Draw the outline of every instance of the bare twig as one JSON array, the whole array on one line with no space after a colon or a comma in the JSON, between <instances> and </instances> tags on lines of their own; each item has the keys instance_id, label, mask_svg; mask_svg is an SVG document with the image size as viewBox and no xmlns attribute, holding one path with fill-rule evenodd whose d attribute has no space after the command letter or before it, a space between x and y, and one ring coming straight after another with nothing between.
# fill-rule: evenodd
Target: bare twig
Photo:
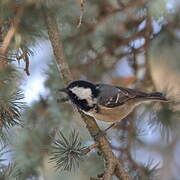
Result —
<instances>
[{"instance_id":1,"label":"bare twig","mask_svg":"<svg viewBox=\"0 0 180 180\"><path fill-rule=\"evenodd\" d=\"M11 24L9 29L2 43L2 45L0 49L0 53L3 55L5 55L12 39L14 36L15 32L16 32L20 22L20 20L22 16L24 10L24 6L20 6L17 10L17 13L16 13L12 23Z\"/></svg>"},{"instance_id":2,"label":"bare twig","mask_svg":"<svg viewBox=\"0 0 180 180\"><path fill-rule=\"evenodd\" d=\"M83 155L85 155L91 151L99 146L99 145L100 144L96 143L94 144L93 144L89 146L84 149L83 150Z\"/></svg>"},{"instance_id":3,"label":"bare twig","mask_svg":"<svg viewBox=\"0 0 180 180\"><path fill-rule=\"evenodd\" d=\"M84 8L85 0L80 0L80 2L81 10L79 19L77 27L78 28L81 26L82 22L83 15L84 11Z\"/></svg>"},{"instance_id":4,"label":"bare twig","mask_svg":"<svg viewBox=\"0 0 180 180\"><path fill-rule=\"evenodd\" d=\"M23 50L21 47L22 51L22 56L25 63L25 67L24 70L28 76L30 75L29 68L29 57L27 53L28 52L23 51Z\"/></svg>"},{"instance_id":5,"label":"bare twig","mask_svg":"<svg viewBox=\"0 0 180 180\"><path fill-rule=\"evenodd\" d=\"M60 33L58 29L58 26L53 14L48 14L46 11L48 10L44 10L45 20L46 26L47 24L48 33L53 49L54 54L56 58L57 65L60 73L61 78L63 79L66 85L70 83L72 80L72 76L69 69L68 65L65 61L64 53L63 52L63 48L62 46Z\"/></svg>"},{"instance_id":6,"label":"bare twig","mask_svg":"<svg viewBox=\"0 0 180 180\"><path fill-rule=\"evenodd\" d=\"M0 54L4 56L6 56L7 51L11 41L12 41L13 38L15 33L16 32L18 27L20 23L20 20L23 14L24 10L24 6L19 6L21 7L17 8L17 11L12 22L8 31L2 43L2 46L0 48ZM0 61L0 67L1 69L6 66L6 63L4 61Z\"/></svg>"},{"instance_id":7,"label":"bare twig","mask_svg":"<svg viewBox=\"0 0 180 180\"><path fill-rule=\"evenodd\" d=\"M106 162L105 172L103 178L103 180L111 180L116 168L119 173L117 176L123 180L130 180L130 178L126 171L125 172L121 165L117 165L120 163L112 151L111 146L105 136L99 136L96 138L94 138L100 131L100 129L97 124L94 118L91 117L84 114L82 111L78 110L89 132L94 139L96 143L100 146L98 146ZM62 45L61 40L61 35L58 29L58 26L55 18L53 14L49 13L48 11L44 9L43 11L44 13L45 21L47 28L49 36L53 49L57 64L59 68L59 72L66 85L68 85L68 83L72 81L72 76L69 69L68 65L65 60L63 53ZM118 166L118 168L115 167Z\"/></svg>"}]
</instances>

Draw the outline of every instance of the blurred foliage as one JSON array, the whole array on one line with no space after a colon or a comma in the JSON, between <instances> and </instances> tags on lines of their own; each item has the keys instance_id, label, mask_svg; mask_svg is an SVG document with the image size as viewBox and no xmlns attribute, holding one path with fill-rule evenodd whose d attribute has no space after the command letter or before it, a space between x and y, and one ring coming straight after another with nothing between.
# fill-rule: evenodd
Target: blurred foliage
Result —
<instances>
[{"instance_id":1,"label":"blurred foliage","mask_svg":"<svg viewBox=\"0 0 180 180\"><path fill-rule=\"evenodd\" d=\"M133 179L136 180L153 180L158 178L158 173L159 167L158 169L159 163L155 164L154 163L152 159L149 159L146 164L139 164L138 167L134 173L134 175Z\"/></svg>"},{"instance_id":2,"label":"blurred foliage","mask_svg":"<svg viewBox=\"0 0 180 180\"><path fill-rule=\"evenodd\" d=\"M81 12L79 0L21 0L17 1L5 0L0 0L0 46L9 30L19 7L24 7L24 12L17 30L11 42L6 55L0 55L0 63L5 62L9 65L4 69L0 69L0 133L2 141L10 138L9 146L13 151L11 159L13 165L4 166L0 171L0 179L10 179L12 175L12 170L18 170L18 180L49 179L67 179L69 175L55 171L53 162L49 162L51 156L57 163L57 168L62 162L66 162L62 169L70 170L74 168L73 162L82 158L80 154L82 146L78 135L74 132L67 138L72 127L81 133L80 135L87 146L92 143L89 136L80 119L74 112L72 106L67 103L61 103L57 101L65 96L57 91L65 85L60 79L57 67L52 56L47 72L43 74L46 78L45 86L48 92L47 96L41 96L38 101L31 104L24 109L23 96L19 88L22 75L15 68L22 59L25 63L25 70L27 75L31 57L34 53L34 45L43 39L48 39L42 9L55 14L60 28L65 56L70 66L74 79L86 79L96 82L104 82L136 88L146 91L170 89L166 94L168 98L173 95L175 97L168 104L144 105L140 106L128 117L122 121L109 133L113 150L124 163L129 172L135 179L170 180L168 174L173 178L179 177L179 172L174 173L173 168L180 166L174 162L180 158L173 152L178 149L179 137L179 91L179 68L179 34L180 30L179 21L179 11L180 7L178 1L159 0L155 1L137 0L113 0L85 1L81 26L76 28ZM88 161L78 162L80 168L68 179L88 179L102 169L103 163L101 157L92 152L85 157ZM147 157L147 153L157 152L157 156L151 155L156 162L160 159L160 165L155 163ZM141 149L145 149L143 153L134 159L134 155ZM132 75L125 75L128 68ZM104 128L104 123L99 122L100 127ZM43 64L43 58L37 62ZM55 151L51 152L52 143ZM22 125L12 129L11 126ZM60 128L61 133L56 135Z\"/></svg>"},{"instance_id":3,"label":"blurred foliage","mask_svg":"<svg viewBox=\"0 0 180 180\"><path fill-rule=\"evenodd\" d=\"M0 72L0 118L0 130L1 142L5 140L7 137L6 135L8 128L12 127L12 126L20 124L21 120L21 113L25 107L25 103L23 101L23 97L24 99L23 93L19 88L19 78L20 76L17 71L13 67L9 66L8 67L7 69Z\"/></svg>"},{"instance_id":4,"label":"blurred foliage","mask_svg":"<svg viewBox=\"0 0 180 180\"><path fill-rule=\"evenodd\" d=\"M9 163L7 166L6 159L3 158L3 157L7 152L6 148L8 147L4 146L0 149L0 179L3 180L18 180L18 178L19 174L17 169L15 165Z\"/></svg>"}]
</instances>

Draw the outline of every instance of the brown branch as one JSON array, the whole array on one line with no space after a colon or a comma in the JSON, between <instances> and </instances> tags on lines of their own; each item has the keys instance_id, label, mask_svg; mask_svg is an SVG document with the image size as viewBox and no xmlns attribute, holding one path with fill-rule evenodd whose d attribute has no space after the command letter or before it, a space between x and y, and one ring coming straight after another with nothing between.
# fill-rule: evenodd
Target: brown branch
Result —
<instances>
[{"instance_id":1,"label":"brown branch","mask_svg":"<svg viewBox=\"0 0 180 180\"><path fill-rule=\"evenodd\" d=\"M12 39L14 36L15 32L16 32L19 25L20 21L21 18L24 10L24 7L22 6L18 8L12 23L11 24L9 29L2 43L2 45L0 49L0 53L3 55L5 55Z\"/></svg>"},{"instance_id":2,"label":"brown branch","mask_svg":"<svg viewBox=\"0 0 180 180\"><path fill-rule=\"evenodd\" d=\"M0 54L4 56L6 56L7 51L11 41L12 41L13 38L15 33L17 30L20 23L20 20L23 14L24 8L24 6L20 6L21 7L17 8L17 11L11 24L10 23L10 27L2 43L2 46L0 48ZM0 60L0 67L1 69L6 66L6 63L5 62Z\"/></svg>"},{"instance_id":3,"label":"brown branch","mask_svg":"<svg viewBox=\"0 0 180 180\"><path fill-rule=\"evenodd\" d=\"M25 66L24 70L28 76L30 75L29 68L29 63L30 65L29 60L29 58L26 52L24 55Z\"/></svg>"},{"instance_id":4,"label":"brown branch","mask_svg":"<svg viewBox=\"0 0 180 180\"><path fill-rule=\"evenodd\" d=\"M118 178L121 179L122 178L122 174L124 174L123 178L125 180L129 180L129 175L127 174L125 174L122 172L123 168L122 166L122 162L119 161L121 160L117 160L117 164L115 169L115 173Z\"/></svg>"},{"instance_id":5,"label":"brown branch","mask_svg":"<svg viewBox=\"0 0 180 180\"><path fill-rule=\"evenodd\" d=\"M22 48L20 48L22 52L21 58L23 59L25 63L25 67L24 70L28 76L30 75L29 68L29 63L30 65L29 61L29 57L27 51L23 51L25 50Z\"/></svg>"},{"instance_id":6,"label":"brown branch","mask_svg":"<svg viewBox=\"0 0 180 180\"><path fill-rule=\"evenodd\" d=\"M43 9L45 18L45 22L47 27L49 38L51 42L53 49L54 54L56 58L56 61L60 74L61 77L67 86L72 80L72 76L69 69L68 65L65 61L64 52L63 54L63 49L61 41L61 37L56 20L53 14L49 14L46 9Z\"/></svg>"},{"instance_id":7,"label":"brown branch","mask_svg":"<svg viewBox=\"0 0 180 180\"><path fill-rule=\"evenodd\" d=\"M90 152L94 149L98 147L99 145L100 144L96 143L94 144L93 144L89 146L82 150L82 154L85 155Z\"/></svg>"},{"instance_id":8,"label":"brown branch","mask_svg":"<svg viewBox=\"0 0 180 180\"><path fill-rule=\"evenodd\" d=\"M96 138L94 138L100 131L100 129L97 124L94 118L91 117L84 114L82 111L78 110L89 132L94 139L96 143L100 144L99 145L99 148L106 162L105 172L103 178L103 180L111 180L116 168L118 172L118 177L123 180L130 180L130 178L126 171L118 164L120 163L112 151L111 146L105 136L99 136ZM44 16L45 20L45 24L46 24L49 36L53 49L54 55L55 55L57 64L59 68L59 72L66 85L68 85L68 83L72 81L72 76L69 69L68 65L65 60L63 53L62 45L61 40L61 35L58 29L58 25L54 16L54 15L49 12L45 9L43 9Z\"/></svg>"},{"instance_id":9,"label":"brown branch","mask_svg":"<svg viewBox=\"0 0 180 180\"><path fill-rule=\"evenodd\" d=\"M103 179L106 180L110 180L112 176L116 163L115 159L116 159L115 155L112 152L111 147L106 137L102 136L100 136L93 140L99 144L99 148L101 151L106 161L106 166L105 173ZM93 137L99 133L100 131L100 129L97 124L95 120L91 117L86 115L81 111L79 109L79 113L81 114L82 119L85 123L88 130L92 137Z\"/></svg>"}]
</instances>

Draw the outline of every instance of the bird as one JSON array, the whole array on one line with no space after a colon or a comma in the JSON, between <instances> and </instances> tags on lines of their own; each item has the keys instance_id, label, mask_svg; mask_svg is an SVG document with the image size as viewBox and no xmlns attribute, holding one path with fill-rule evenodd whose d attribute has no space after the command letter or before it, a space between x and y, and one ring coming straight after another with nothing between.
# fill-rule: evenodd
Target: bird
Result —
<instances>
[{"instance_id":1,"label":"bird","mask_svg":"<svg viewBox=\"0 0 180 180\"><path fill-rule=\"evenodd\" d=\"M160 92L153 92L149 93L143 92L133 89L106 84L100 83L94 83L82 80L78 80L72 82L65 88L60 89L60 91L66 93L68 98L77 107L86 114L92 117L96 120L98 120L110 123L114 123L119 122L127 116L133 111L135 107L147 101L153 101L168 102L168 99Z\"/></svg>"}]
</instances>

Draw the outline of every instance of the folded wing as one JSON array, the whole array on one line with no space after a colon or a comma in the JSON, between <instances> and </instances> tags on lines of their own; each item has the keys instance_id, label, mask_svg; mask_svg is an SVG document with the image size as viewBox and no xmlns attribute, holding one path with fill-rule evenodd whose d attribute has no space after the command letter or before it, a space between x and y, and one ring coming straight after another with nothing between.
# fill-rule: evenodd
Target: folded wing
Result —
<instances>
[{"instance_id":1,"label":"folded wing","mask_svg":"<svg viewBox=\"0 0 180 180\"><path fill-rule=\"evenodd\" d=\"M137 92L134 90L128 88L116 87L110 85L102 84L98 84L97 87L98 88L100 92L98 100L98 104L102 105L103 106L111 108L114 107L122 105L129 100L136 97L137 96Z\"/></svg>"}]
</instances>

